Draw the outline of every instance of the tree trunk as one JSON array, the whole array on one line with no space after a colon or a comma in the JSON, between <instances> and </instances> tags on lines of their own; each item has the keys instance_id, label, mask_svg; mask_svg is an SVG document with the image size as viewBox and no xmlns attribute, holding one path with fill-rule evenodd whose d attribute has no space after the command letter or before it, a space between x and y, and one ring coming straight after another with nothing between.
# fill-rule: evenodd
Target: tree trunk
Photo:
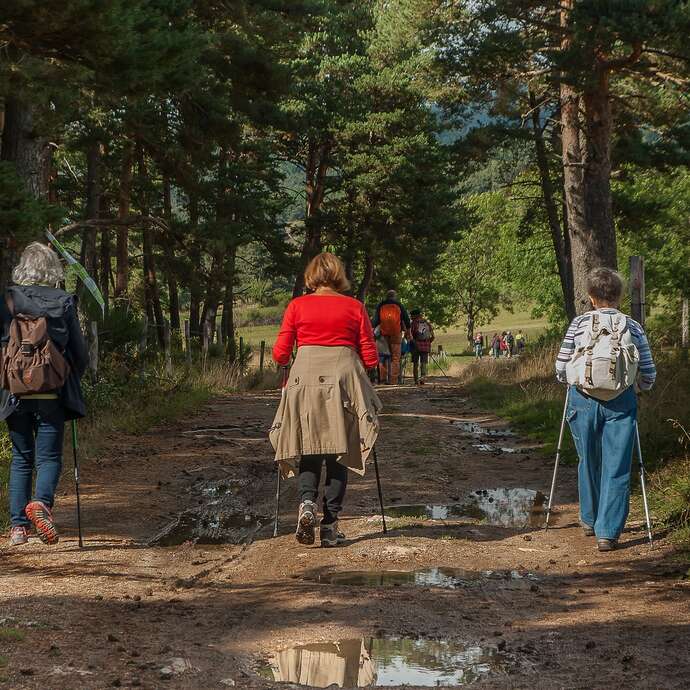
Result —
<instances>
[{"instance_id":1,"label":"tree trunk","mask_svg":"<svg viewBox=\"0 0 690 690\"><path fill-rule=\"evenodd\" d=\"M4 122L1 141L0 160L13 163L17 174L24 183L31 194L38 199L47 199L49 190L51 154L45 138L38 135L34 128L34 120L32 107L28 104L11 95L5 97L4 104Z\"/></svg>"},{"instance_id":2,"label":"tree trunk","mask_svg":"<svg viewBox=\"0 0 690 690\"><path fill-rule=\"evenodd\" d=\"M590 309L586 286L587 274L595 267L603 266L617 268L616 239L613 218L610 179L611 170L610 151L612 124L609 85L609 68L596 57L592 56L593 73L589 84L582 90L562 80L560 86L560 99L564 188L571 248L575 309L578 314ZM566 28L575 0L563 0L561 12L561 24ZM567 31L561 47L566 50L571 47L571 33Z\"/></svg>"},{"instance_id":3,"label":"tree trunk","mask_svg":"<svg viewBox=\"0 0 690 690\"><path fill-rule=\"evenodd\" d=\"M357 291L357 299L363 303L365 300L374 275L374 258L371 253L367 253L365 261L365 268L363 276Z\"/></svg>"},{"instance_id":4,"label":"tree trunk","mask_svg":"<svg viewBox=\"0 0 690 690\"><path fill-rule=\"evenodd\" d=\"M126 297L129 284L129 227L118 227L116 249L116 276L114 298ZM133 147L131 142L127 142L123 151L123 157L119 183L118 202L118 219L127 218L130 212L131 191L133 160Z\"/></svg>"},{"instance_id":5,"label":"tree trunk","mask_svg":"<svg viewBox=\"0 0 690 690\"><path fill-rule=\"evenodd\" d=\"M573 319L576 313L575 308L571 258L569 252L570 244L566 242L566 234L560 220L549 167L546 147L543 136L543 129L541 123L541 110L538 106L534 93L530 90L529 97L537 165L539 172L543 198L556 259L564 302L565 311L569 322Z\"/></svg>"},{"instance_id":6,"label":"tree trunk","mask_svg":"<svg viewBox=\"0 0 690 690\"><path fill-rule=\"evenodd\" d=\"M237 249L233 244L229 249L226 255L225 275L226 279L223 307L223 331L227 346L227 355L229 363L235 363L237 356L237 350L235 338L234 315L234 291L236 260Z\"/></svg>"},{"instance_id":7,"label":"tree trunk","mask_svg":"<svg viewBox=\"0 0 690 690\"><path fill-rule=\"evenodd\" d=\"M309 262L322 250L321 227L318 217L325 196L326 180L329 167L330 143L317 144L313 141L309 143L306 167L306 202L305 237L300 256L300 266L293 289L293 298L301 295L304 289L304 272Z\"/></svg>"},{"instance_id":8,"label":"tree trunk","mask_svg":"<svg viewBox=\"0 0 690 690\"><path fill-rule=\"evenodd\" d=\"M51 149L46 144L45 139L36 135L32 107L10 94L4 98L4 112L2 134L0 141L0 161L12 163L17 174L31 194L38 199L47 199L49 188ZM13 233L11 228L3 228L4 237L0 238L0 291L11 281L11 272L18 258L18 239Z\"/></svg>"},{"instance_id":9,"label":"tree trunk","mask_svg":"<svg viewBox=\"0 0 690 690\"><path fill-rule=\"evenodd\" d=\"M102 228L101 232L100 255L100 269L99 273L100 279L100 287L105 303L105 312L108 313L109 309L110 288L111 274L111 230L108 228Z\"/></svg>"},{"instance_id":10,"label":"tree trunk","mask_svg":"<svg viewBox=\"0 0 690 690\"><path fill-rule=\"evenodd\" d=\"M149 224L145 224L142 230L144 297L146 313L150 323L156 325L156 334L160 349L164 347L164 337L165 321L161 305L157 279L155 255L154 250L154 233ZM144 183L148 174L143 148L139 144L137 147L138 173L142 183L141 188L145 187ZM149 215L148 202L144 199L141 210L144 217Z\"/></svg>"},{"instance_id":11,"label":"tree trunk","mask_svg":"<svg viewBox=\"0 0 690 690\"><path fill-rule=\"evenodd\" d=\"M196 239L196 234L198 230L199 213L198 202L196 195L192 193L189 199L189 214L192 237L190 244L189 255L191 266L191 270L189 279L190 301L190 326L192 330L196 332L197 337L200 337L201 323L200 313L201 295L201 282L199 278L199 274L201 270L201 254L199 245Z\"/></svg>"},{"instance_id":12,"label":"tree trunk","mask_svg":"<svg viewBox=\"0 0 690 690\"><path fill-rule=\"evenodd\" d=\"M175 253L172 238L166 237L163 242L163 247L165 259L165 273L167 280L169 299L169 303L170 325L171 329L179 331L180 325L179 292L175 272ZM169 178L165 177L163 182L164 200L164 217L169 228L171 228L172 222L171 186Z\"/></svg>"},{"instance_id":13,"label":"tree trunk","mask_svg":"<svg viewBox=\"0 0 690 690\"><path fill-rule=\"evenodd\" d=\"M90 143L86 153L87 170L86 179L86 210L85 217L89 220L96 220L100 217L101 203L101 145L98 141ZM97 243L98 228L94 227L86 227L82 230L81 261L87 272L97 284L99 283L98 268L99 261ZM78 280L77 291L82 310L85 304L85 289L82 282Z\"/></svg>"}]
</instances>

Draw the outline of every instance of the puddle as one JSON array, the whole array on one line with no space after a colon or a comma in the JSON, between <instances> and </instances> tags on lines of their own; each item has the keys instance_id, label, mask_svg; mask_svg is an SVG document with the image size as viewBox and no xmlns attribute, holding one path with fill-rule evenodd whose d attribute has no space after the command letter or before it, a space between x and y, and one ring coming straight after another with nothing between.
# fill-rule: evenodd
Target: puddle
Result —
<instances>
[{"instance_id":1,"label":"puddle","mask_svg":"<svg viewBox=\"0 0 690 690\"><path fill-rule=\"evenodd\" d=\"M432 567L410 571L354 571L323 573L305 576L304 579L324 584L371 587L398 587L402 586L435 587L447 589L455 589L463 587L468 587L488 581L511 582L528 581L535 582L539 579L531 572L509 571L470 571L462 569L445 567Z\"/></svg>"},{"instance_id":2,"label":"puddle","mask_svg":"<svg viewBox=\"0 0 690 690\"><path fill-rule=\"evenodd\" d=\"M497 429L484 427L475 422L453 421L451 423L463 432L477 436L486 436L496 438L503 438L514 437L515 433L509 429Z\"/></svg>"},{"instance_id":3,"label":"puddle","mask_svg":"<svg viewBox=\"0 0 690 690\"><path fill-rule=\"evenodd\" d=\"M268 665L258 671L263 678L321 688L333 686L366 688L407 685L429 687L468 685L503 671L504 657L495 646L465 645L449 641L388 637L347 639L332 642L308 644L277 652Z\"/></svg>"},{"instance_id":4,"label":"puddle","mask_svg":"<svg viewBox=\"0 0 690 690\"><path fill-rule=\"evenodd\" d=\"M522 452L517 448L503 447L499 447L484 443L480 443L478 444L473 444L473 447L483 452L493 452L498 454L503 453L513 454Z\"/></svg>"},{"instance_id":5,"label":"puddle","mask_svg":"<svg viewBox=\"0 0 690 690\"><path fill-rule=\"evenodd\" d=\"M391 506L385 509L386 516L393 518L409 517L436 520L448 520L468 518L480 520L490 525L521 528L542 526L545 520L545 510L546 496L539 491L520 488L498 488L478 490L469 494L460 502L453 504L428 504Z\"/></svg>"},{"instance_id":6,"label":"puddle","mask_svg":"<svg viewBox=\"0 0 690 690\"><path fill-rule=\"evenodd\" d=\"M270 518L256 514L248 507L244 489L247 483L229 480L203 482L193 487L193 491L200 496L200 506L179 513L161 530L149 540L148 545L165 546L174 546L190 541L200 544L238 544L247 542Z\"/></svg>"}]
</instances>

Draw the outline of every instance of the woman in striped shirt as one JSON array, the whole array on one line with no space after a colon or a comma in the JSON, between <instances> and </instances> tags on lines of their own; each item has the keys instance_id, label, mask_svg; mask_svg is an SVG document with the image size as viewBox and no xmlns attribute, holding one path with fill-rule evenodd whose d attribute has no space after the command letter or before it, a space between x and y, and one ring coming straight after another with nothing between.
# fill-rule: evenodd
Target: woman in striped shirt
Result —
<instances>
[{"instance_id":1,"label":"woman in striped shirt","mask_svg":"<svg viewBox=\"0 0 690 690\"><path fill-rule=\"evenodd\" d=\"M566 414L579 457L578 482L580 505L580 520L586 536L596 536L599 551L609 551L615 548L628 516L630 478L637 414L637 399L633 385L611 400L598 400L572 385ZM569 326L556 360L556 373L559 381L566 383L566 366L589 333L589 326L595 314L608 315L619 314L619 307L623 291L623 280L617 272L606 268L596 268L589 274L587 287L593 310L575 318ZM639 353L637 386L642 391L652 389L656 376L656 370L645 332L640 324L626 315L626 327Z\"/></svg>"}]
</instances>

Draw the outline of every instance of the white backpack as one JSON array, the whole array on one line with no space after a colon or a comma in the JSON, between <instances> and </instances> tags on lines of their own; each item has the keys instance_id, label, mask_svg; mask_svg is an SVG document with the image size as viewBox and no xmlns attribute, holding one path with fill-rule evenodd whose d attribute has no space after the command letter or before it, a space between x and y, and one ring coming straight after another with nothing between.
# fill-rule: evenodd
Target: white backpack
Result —
<instances>
[{"instance_id":1,"label":"white backpack","mask_svg":"<svg viewBox=\"0 0 690 690\"><path fill-rule=\"evenodd\" d=\"M577 348L566 366L567 381L593 397L603 400L610 400L618 396L634 383L637 375L639 360L639 353L628 328L626 316L620 313L612 314L593 312L587 329L583 335L583 343Z\"/></svg>"}]
</instances>

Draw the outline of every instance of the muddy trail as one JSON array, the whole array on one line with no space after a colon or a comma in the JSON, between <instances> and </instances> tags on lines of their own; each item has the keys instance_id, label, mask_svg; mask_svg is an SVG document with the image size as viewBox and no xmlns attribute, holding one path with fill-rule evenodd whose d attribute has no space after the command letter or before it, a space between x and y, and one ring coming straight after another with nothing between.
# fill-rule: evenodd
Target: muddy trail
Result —
<instances>
[{"instance_id":1,"label":"muddy trail","mask_svg":"<svg viewBox=\"0 0 690 690\"><path fill-rule=\"evenodd\" d=\"M144 434L108 438L106 453L82 469L86 548L77 548L71 478L64 476L55 513L64 535L57 547L47 548L35 540L20 548L0 547L0 687L53 689L98 688L272 688L310 684L317 687L473 685L490 688L687 688L690 675L690 583L681 579L671 547L660 540L651 552L640 525L631 521L618 551L601 555L577 525L575 468L563 468L558 488L558 511L548 532L542 530L545 495L549 487L551 463L533 444L512 434L504 422L478 410L459 387L439 381L422 388L392 387L380 391L386 407L378 450L387 509L389 534L382 535L374 475L351 479L342 523L349 542L339 550L299 546L292 535L296 506L295 480L284 483L279 537L271 537L275 474L266 433L279 398L276 392L233 395L210 402L194 416Z\"/></svg>"}]
</instances>

